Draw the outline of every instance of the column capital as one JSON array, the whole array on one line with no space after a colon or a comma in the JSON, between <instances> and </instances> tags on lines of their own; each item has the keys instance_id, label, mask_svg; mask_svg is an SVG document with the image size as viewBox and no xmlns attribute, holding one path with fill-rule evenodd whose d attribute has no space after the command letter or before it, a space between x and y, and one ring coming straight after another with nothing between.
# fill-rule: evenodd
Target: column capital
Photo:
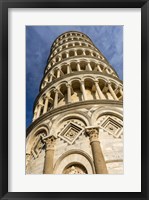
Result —
<instances>
[{"instance_id":1,"label":"column capital","mask_svg":"<svg viewBox=\"0 0 149 200\"><path fill-rule=\"evenodd\" d=\"M83 84L84 84L84 80L81 80L80 83Z\"/></svg>"},{"instance_id":2,"label":"column capital","mask_svg":"<svg viewBox=\"0 0 149 200\"><path fill-rule=\"evenodd\" d=\"M57 88L55 88L54 91L55 93L59 93L59 89Z\"/></svg>"},{"instance_id":3,"label":"column capital","mask_svg":"<svg viewBox=\"0 0 149 200\"><path fill-rule=\"evenodd\" d=\"M107 84L107 85L111 85L111 83L108 79Z\"/></svg>"},{"instance_id":4,"label":"column capital","mask_svg":"<svg viewBox=\"0 0 149 200\"><path fill-rule=\"evenodd\" d=\"M39 102L38 105L39 107L44 106L42 102Z\"/></svg>"},{"instance_id":5,"label":"column capital","mask_svg":"<svg viewBox=\"0 0 149 200\"><path fill-rule=\"evenodd\" d=\"M88 136L89 136L90 142L98 141L99 143L98 135L99 137L99 127L86 127L85 130Z\"/></svg>"},{"instance_id":6,"label":"column capital","mask_svg":"<svg viewBox=\"0 0 149 200\"><path fill-rule=\"evenodd\" d=\"M96 84L100 82L96 79L95 80L94 82L96 83Z\"/></svg>"},{"instance_id":7,"label":"column capital","mask_svg":"<svg viewBox=\"0 0 149 200\"><path fill-rule=\"evenodd\" d=\"M72 86L71 83L67 83L66 85L67 87L71 87Z\"/></svg>"},{"instance_id":8,"label":"column capital","mask_svg":"<svg viewBox=\"0 0 149 200\"><path fill-rule=\"evenodd\" d=\"M43 141L46 145L46 151L49 150L54 150L56 139L57 138L53 135L51 136L49 136L42 138Z\"/></svg>"},{"instance_id":9,"label":"column capital","mask_svg":"<svg viewBox=\"0 0 149 200\"><path fill-rule=\"evenodd\" d=\"M50 93L46 93L45 98L46 98L50 99L51 97L50 98Z\"/></svg>"}]
</instances>

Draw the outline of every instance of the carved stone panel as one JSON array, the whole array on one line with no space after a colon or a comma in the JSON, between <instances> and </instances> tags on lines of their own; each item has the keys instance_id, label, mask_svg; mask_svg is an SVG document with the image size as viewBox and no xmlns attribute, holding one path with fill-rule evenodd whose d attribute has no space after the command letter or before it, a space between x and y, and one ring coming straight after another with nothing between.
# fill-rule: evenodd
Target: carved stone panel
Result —
<instances>
[{"instance_id":1,"label":"carved stone panel","mask_svg":"<svg viewBox=\"0 0 149 200\"><path fill-rule=\"evenodd\" d=\"M117 138L122 134L123 125L118 121L109 116L108 117L104 119L100 125L101 128L110 134Z\"/></svg>"},{"instance_id":2,"label":"carved stone panel","mask_svg":"<svg viewBox=\"0 0 149 200\"><path fill-rule=\"evenodd\" d=\"M73 144L74 142L79 136L83 131L84 129L80 126L79 125L72 122L69 122L62 130L58 135L59 137L65 141L70 144Z\"/></svg>"}]
</instances>

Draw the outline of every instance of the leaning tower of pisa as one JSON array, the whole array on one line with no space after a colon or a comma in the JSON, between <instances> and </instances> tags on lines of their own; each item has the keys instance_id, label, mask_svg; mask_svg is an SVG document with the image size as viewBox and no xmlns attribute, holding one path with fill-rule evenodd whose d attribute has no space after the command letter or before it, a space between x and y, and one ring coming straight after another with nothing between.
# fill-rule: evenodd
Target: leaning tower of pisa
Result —
<instances>
[{"instance_id":1,"label":"leaning tower of pisa","mask_svg":"<svg viewBox=\"0 0 149 200\"><path fill-rule=\"evenodd\" d=\"M115 71L101 52L96 47L88 36L82 33L74 31L64 33L57 38L52 45L51 50L41 83L39 93L34 104L34 110L33 121L27 130L26 149L26 174L123 174L123 87L122 82Z\"/></svg>"}]
</instances>

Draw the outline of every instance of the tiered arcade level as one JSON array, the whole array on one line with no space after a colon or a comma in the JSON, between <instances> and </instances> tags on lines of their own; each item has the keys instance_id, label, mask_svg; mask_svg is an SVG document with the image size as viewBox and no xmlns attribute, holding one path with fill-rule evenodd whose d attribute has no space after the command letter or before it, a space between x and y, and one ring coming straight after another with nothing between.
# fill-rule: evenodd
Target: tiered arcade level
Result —
<instances>
[{"instance_id":1,"label":"tiered arcade level","mask_svg":"<svg viewBox=\"0 0 149 200\"><path fill-rule=\"evenodd\" d=\"M109 173L116 174L123 173L123 114L122 110L123 106L123 85L117 74L99 50L95 46L89 37L82 33L74 31L70 31L59 36L52 45L51 51L41 84L39 94L35 100L33 122L27 130L26 157L26 173L31 174L63 174L94 174L92 173L105 174Z\"/></svg>"}]
</instances>

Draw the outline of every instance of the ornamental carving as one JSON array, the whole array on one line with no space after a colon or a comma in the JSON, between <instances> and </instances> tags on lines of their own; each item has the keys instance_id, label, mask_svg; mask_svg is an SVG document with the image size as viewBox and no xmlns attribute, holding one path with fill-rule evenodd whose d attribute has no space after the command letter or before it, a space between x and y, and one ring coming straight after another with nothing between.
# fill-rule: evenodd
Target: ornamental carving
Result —
<instances>
[{"instance_id":1,"label":"ornamental carving","mask_svg":"<svg viewBox=\"0 0 149 200\"><path fill-rule=\"evenodd\" d=\"M121 122L121 120L119 120L115 117L107 116L100 124L100 128L101 128L105 131L112 135L116 138L119 138L121 135L123 131L123 126Z\"/></svg>"},{"instance_id":2,"label":"ornamental carving","mask_svg":"<svg viewBox=\"0 0 149 200\"><path fill-rule=\"evenodd\" d=\"M99 133L99 128L97 127L93 128L95 127L90 127L89 129L87 126L86 131L87 135L89 135L90 142L97 141L99 141L98 137Z\"/></svg>"},{"instance_id":3,"label":"ornamental carving","mask_svg":"<svg viewBox=\"0 0 149 200\"><path fill-rule=\"evenodd\" d=\"M53 150L55 146L56 141L56 137L52 135L53 136L49 136L45 138L43 138L43 142L44 142L46 146L46 150L50 150L49 149Z\"/></svg>"},{"instance_id":4,"label":"ornamental carving","mask_svg":"<svg viewBox=\"0 0 149 200\"><path fill-rule=\"evenodd\" d=\"M84 129L79 125L75 123L71 122L69 122L62 130L58 135L58 136L69 144L73 144L75 141L83 131Z\"/></svg>"}]
</instances>

